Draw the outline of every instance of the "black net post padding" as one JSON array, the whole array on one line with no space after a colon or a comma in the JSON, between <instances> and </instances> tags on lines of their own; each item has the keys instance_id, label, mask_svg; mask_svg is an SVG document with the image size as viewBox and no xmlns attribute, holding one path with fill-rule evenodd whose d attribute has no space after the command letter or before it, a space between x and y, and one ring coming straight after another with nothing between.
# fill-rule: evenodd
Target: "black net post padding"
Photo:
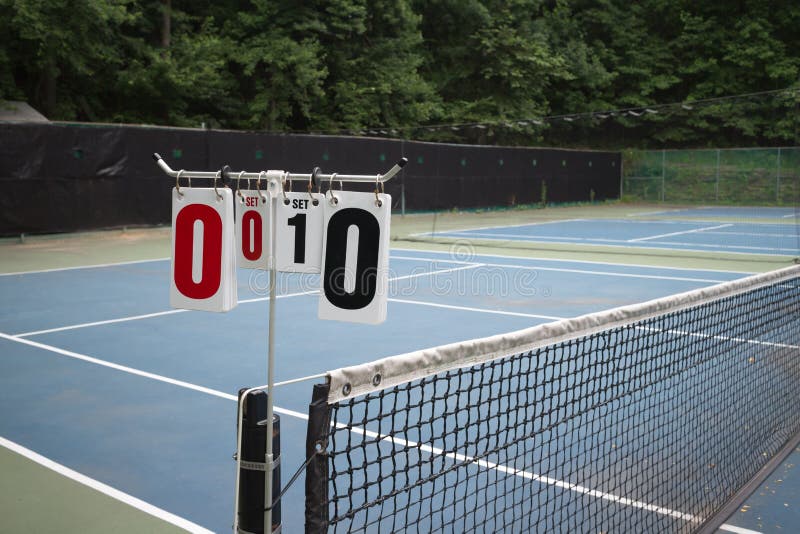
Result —
<instances>
[{"instance_id":1,"label":"black net post padding","mask_svg":"<svg viewBox=\"0 0 800 534\"><path fill-rule=\"evenodd\" d=\"M329 479L327 445L327 437L330 431L330 425L331 409L327 402L329 388L327 384L315 384L311 403L309 407L309 420L307 429L306 448L306 457L311 459L306 468L305 487L305 533L314 534L327 532L328 522L328 491Z\"/></svg>"},{"instance_id":2,"label":"black net post padding","mask_svg":"<svg viewBox=\"0 0 800 534\"><path fill-rule=\"evenodd\" d=\"M243 402L240 470L239 482L238 521L238 533L264 534L264 520L265 498L264 500L266 466L265 461L266 441L267 393L262 390L253 391L242 400L242 395L247 389L243 388L239 392L239 402ZM273 502L280 493L280 420L278 414L273 415L273 484L272 488ZM281 521L280 501L274 504L272 514L272 532L280 527Z\"/></svg>"}]
</instances>

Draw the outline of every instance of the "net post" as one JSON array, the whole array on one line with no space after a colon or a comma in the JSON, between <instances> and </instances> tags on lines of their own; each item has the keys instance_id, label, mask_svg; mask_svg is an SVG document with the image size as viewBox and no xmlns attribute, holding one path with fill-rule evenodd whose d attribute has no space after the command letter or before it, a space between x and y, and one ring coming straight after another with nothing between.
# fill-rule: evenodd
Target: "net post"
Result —
<instances>
[{"instance_id":1,"label":"net post","mask_svg":"<svg viewBox=\"0 0 800 534\"><path fill-rule=\"evenodd\" d=\"M327 402L330 384L314 384L312 400L309 406L309 415L306 442L306 458L311 458L306 467L305 488L305 534L314 534L327 532L328 514L328 491L329 479L327 445L327 437L330 431L331 409Z\"/></svg>"},{"instance_id":2,"label":"net post","mask_svg":"<svg viewBox=\"0 0 800 534\"><path fill-rule=\"evenodd\" d=\"M268 425L266 416L268 395L263 389L254 388L239 390L239 415L237 419L238 431L237 464L237 493L235 505L235 514L234 534L265 533L264 525L265 483L267 473L271 471L271 481L272 503L280 492L280 470L279 466L280 448L280 421L276 414L273 419L272 425ZM267 431L269 427L273 428L274 451L277 465L272 471L267 464L262 462L266 445ZM272 524L280 525L280 504L272 511Z\"/></svg>"}]
</instances>

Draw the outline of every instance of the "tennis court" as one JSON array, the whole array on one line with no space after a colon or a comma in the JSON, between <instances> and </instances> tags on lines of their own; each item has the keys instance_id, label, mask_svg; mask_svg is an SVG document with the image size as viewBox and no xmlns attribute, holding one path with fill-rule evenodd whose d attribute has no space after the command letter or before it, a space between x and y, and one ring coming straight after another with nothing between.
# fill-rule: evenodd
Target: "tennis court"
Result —
<instances>
[{"instance_id":1,"label":"tennis court","mask_svg":"<svg viewBox=\"0 0 800 534\"><path fill-rule=\"evenodd\" d=\"M599 219L583 218L506 226L493 226L416 234L420 238L430 237L503 241L526 243L549 243L594 245L651 249L667 249L688 252L698 251L740 254L795 255L799 246L796 226L797 214L793 208L754 208L711 208L679 209L636 213L626 218L614 219Z\"/></svg>"},{"instance_id":2,"label":"tennis court","mask_svg":"<svg viewBox=\"0 0 800 534\"><path fill-rule=\"evenodd\" d=\"M159 509L150 513L188 530L230 531L233 520L236 395L240 387L261 385L266 381L267 319L266 275L257 271L239 270L239 306L227 315L170 309L168 303L169 259L153 259L82 267L10 273L0 276L0 294L4 295L0 317L0 397L5 408L0 416L1 437ZM317 276L280 275L278 289L276 380L280 383L275 392L276 412L280 415L281 464L283 484L304 464L307 423L312 384L324 381L320 373L430 347L499 334L732 281L752 273L746 270L647 265L599 260L566 260L484 254L474 251L392 249L389 319L379 327L316 320ZM499 232L557 239L565 235L588 242L612 235L615 243L682 230L681 240L708 232L689 232L690 223L654 223L611 220L599 221L562 221L503 229ZM581 509L572 489L555 485L561 507L588 510L613 507L612 515L663 514L664 504L608 499L612 492L600 487L581 487ZM284 532L299 532L305 527L303 474L281 500ZM744 252L741 244L720 233L711 234L727 251ZM792 248L791 236L776 237L778 248ZM585 439L566 446L563 436L555 442L569 448L589 446ZM670 517L681 523L683 510L669 508ZM629 465L633 478L639 478L637 465ZM473 231L447 232L458 237Z\"/></svg>"}]
</instances>

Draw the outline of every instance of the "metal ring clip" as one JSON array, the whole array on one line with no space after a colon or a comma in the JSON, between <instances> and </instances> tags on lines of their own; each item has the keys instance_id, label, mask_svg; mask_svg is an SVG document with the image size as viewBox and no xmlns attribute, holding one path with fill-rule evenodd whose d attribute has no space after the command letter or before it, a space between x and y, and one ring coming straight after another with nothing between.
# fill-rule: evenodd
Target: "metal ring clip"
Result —
<instances>
[{"instance_id":1,"label":"metal ring clip","mask_svg":"<svg viewBox=\"0 0 800 534\"><path fill-rule=\"evenodd\" d=\"M338 198L333 193L333 188L332 183L338 173L332 173L329 181L329 189L327 190L325 196L329 192L331 193L331 197L329 201L332 206L338 205ZM340 191L342 187L341 180L340 183Z\"/></svg>"},{"instance_id":2,"label":"metal ring clip","mask_svg":"<svg viewBox=\"0 0 800 534\"><path fill-rule=\"evenodd\" d=\"M381 175L379 173L376 177L375 188L374 192L375 194L375 205L378 207L382 207L382 202L379 197L379 185L381 194L383 191L383 185L380 181L380 179Z\"/></svg>"},{"instance_id":3,"label":"metal ring clip","mask_svg":"<svg viewBox=\"0 0 800 534\"><path fill-rule=\"evenodd\" d=\"M244 197L242 193L241 194L240 183L242 177L245 173L245 171L240 171L237 178L237 187L236 192L239 198L240 202L240 203L244 203ZM249 178L248 180L248 190L249 188Z\"/></svg>"},{"instance_id":4,"label":"metal ring clip","mask_svg":"<svg viewBox=\"0 0 800 534\"><path fill-rule=\"evenodd\" d=\"M317 206L320 202L313 196L312 192L313 186L316 180L317 175L320 173L320 168L315 166L310 175L309 182L308 181L307 191L312 202L312 205Z\"/></svg>"},{"instance_id":5,"label":"metal ring clip","mask_svg":"<svg viewBox=\"0 0 800 534\"><path fill-rule=\"evenodd\" d=\"M216 195L217 199L217 201L221 201L223 197L222 196L218 191L217 186L217 182L221 175L221 171L217 171L217 172L214 179L214 191Z\"/></svg>"},{"instance_id":6,"label":"metal ring clip","mask_svg":"<svg viewBox=\"0 0 800 534\"><path fill-rule=\"evenodd\" d=\"M281 187L284 200L283 199L284 205L288 205L290 202L287 196L286 191L286 183L288 180L290 190L291 192L291 182L290 175L287 171L281 178Z\"/></svg>"},{"instance_id":7,"label":"metal ring clip","mask_svg":"<svg viewBox=\"0 0 800 534\"><path fill-rule=\"evenodd\" d=\"M259 174L256 185L256 189L259 194L261 198L262 202L267 202L267 198L261 190L260 185L262 176L266 176L266 172L262 170ZM249 183L249 178L248 181Z\"/></svg>"}]
</instances>

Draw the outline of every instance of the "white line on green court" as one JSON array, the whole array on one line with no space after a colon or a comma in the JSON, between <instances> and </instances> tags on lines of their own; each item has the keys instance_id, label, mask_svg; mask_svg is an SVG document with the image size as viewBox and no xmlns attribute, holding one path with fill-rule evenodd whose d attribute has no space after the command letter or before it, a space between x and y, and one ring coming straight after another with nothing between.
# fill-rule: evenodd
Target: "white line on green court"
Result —
<instances>
[{"instance_id":1,"label":"white line on green court","mask_svg":"<svg viewBox=\"0 0 800 534\"><path fill-rule=\"evenodd\" d=\"M582 245L588 247L600 247L633 250L629 254L636 255L635 250L655 250L663 252L667 251L676 254L691 252L711 253L716 251L708 249L722 249L725 254L744 256L751 256L759 252L744 252L737 250L726 250L730 249L744 249L756 251L762 250L771 251L784 251L796 254L796 249L791 249L768 247L752 247L733 245L719 245L683 242L660 242L655 244L664 245L674 245L681 248L672 248L666 247L633 245L624 240L609 240L597 238L555 237L538 236L530 238L517 238L513 240L522 243L532 243L570 245ZM461 236L447 235L443 234L435 236L454 240ZM767 253L764 255L779 257L788 256L792 254L773 254ZM505 241L500 239L483 238L484 241ZM612 244L618 242L629 243L624 245ZM701 248L683 248L686 247L705 247L705 250ZM569 252L586 252L579 250L573 250ZM447 243L452 245L457 243Z\"/></svg>"},{"instance_id":2,"label":"white line on green court","mask_svg":"<svg viewBox=\"0 0 800 534\"><path fill-rule=\"evenodd\" d=\"M478 230L494 229L499 228L510 228L532 226L536 226L569 222L576 222L587 221L587 219L575 218L565 219L549 221L544 221L507 225L488 226L460 229L443 230L442 233L447 233L470 232ZM430 235L435 235L435 232L421 232L417 233L408 234L412 237L416 237Z\"/></svg>"},{"instance_id":3,"label":"white line on green court","mask_svg":"<svg viewBox=\"0 0 800 534\"><path fill-rule=\"evenodd\" d=\"M83 485L130 506L173 525L193 533L211 534L213 532L194 523L105 484L73 470L41 455L14 442L0 436L0 446L10 450L42 466Z\"/></svg>"},{"instance_id":4,"label":"white line on green court","mask_svg":"<svg viewBox=\"0 0 800 534\"><path fill-rule=\"evenodd\" d=\"M750 275L755 273L749 271L743 271L703 268L651 265L631 263L619 263L590 260L586 260L555 258L540 258L525 256L491 254L483 253L477 253L475 257L514 259L541 262L578 263L582 264L599 265L653 269L666 270L679 270L697 272L713 272L737 274ZM410 247L393 247L393 250L399 251L438 254L441 255L446 254L453 255L451 251L421 249ZM451 259L442 260L435 258L418 258L429 261L440 261L456 263L470 263ZM406 259L403 257L392 254L391 258L400 259Z\"/></svg>"},{"instance_id":5,"label":"white line on green court","mask_svg":"<svg viewBox=\"0 0 800 534\"><path fill-rule=\"evenodd\" d=\"M48 269L5 273L0 273L0 277L9 276L35 274L56 272L65 271L87 269L111 267L136 264L163 261L171 259L166 257L164 258L160 258L140 260L136 260L119 262L90 265L66 267Z\"/></svg>"}]
</instances>

